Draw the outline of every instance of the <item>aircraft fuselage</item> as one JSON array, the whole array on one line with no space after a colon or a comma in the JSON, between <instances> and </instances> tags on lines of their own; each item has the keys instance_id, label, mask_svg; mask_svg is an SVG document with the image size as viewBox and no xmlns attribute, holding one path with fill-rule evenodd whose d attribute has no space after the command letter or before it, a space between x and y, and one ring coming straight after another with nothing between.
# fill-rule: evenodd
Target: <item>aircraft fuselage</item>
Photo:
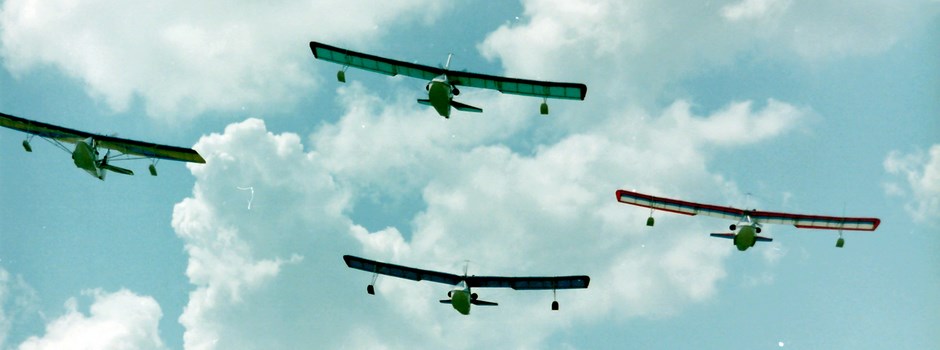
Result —
<instances>
[{"instance_id":1,"label":"aircraft fuselage","mask_svg":"<svg viewBox=\"0 0 940 350\"><path fill-rule=\"evenodd\" d=\"M450 293L451 300L451 304L455 310L464 315L468 315L470 312L472 295L469 287L465 281L462 281L453 287Z\"/></svg>"},{"instance_id":2,"label":"aircraft fuselage","mask_svg":"<svg viewBox=\"0 0 940 350\"><path fill-rule=\"evenodd\" d=\"M432 107L442 116L446 118L449 118L451 111L451 102L453 98L453 87L447 82L446 77L442 75L432 80L428 85L428 98Z\"/></svg>"},{"instance_id":3,"label":"aircraft fuselage","mask_svg":"<svg viewBox=\"0 0 940 350\"><path fill-rule=\"evenodd\" d=\"M757 238L756 227L748 225L742 225L737 233L734 238L734 244L739 251L744 251L751 247L755 245Z\"/></svg>"},{"instance_id":4,"label":"aircraft fuselage","mask_svg":"<svg viewBox=\"0 0 940 350\"><path fill-rule=\"evenodd\" d=\"M93 144L94 140L90 138L77 142L74 150L72 153L72 159L77 167L84 170L93 176L102 180L105 178L106 170L99 167L98 158L98 152Z\"/></svg>"}]
</instances>

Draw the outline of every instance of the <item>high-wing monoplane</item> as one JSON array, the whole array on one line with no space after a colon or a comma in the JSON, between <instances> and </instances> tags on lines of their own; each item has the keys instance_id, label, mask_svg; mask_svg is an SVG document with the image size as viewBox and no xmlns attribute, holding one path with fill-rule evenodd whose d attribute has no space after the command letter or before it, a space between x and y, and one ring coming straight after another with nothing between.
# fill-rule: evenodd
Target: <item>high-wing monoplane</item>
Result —
<instances>
[{"instance_id":1,"label":"high-wing monoplane","mask_svg":"<svg viewBox=\"0 0 940 350\"><path fill-rule=\"evenodd\" d=\"M431 106L443 117L449 118L452 107L462 111L473 112L483 112L480 108L454 101L453 97L460 94L458 86L492 89L505 93L523 95L544 98L539 111L544 115L548 114L547 98L581 100L585 98L587 88L585 84L552 82L520 79L449 70L452 55L449 55L446 64L441 68L400 61L348 50L316 42L310 42L310 47L315 58L340 64L344 67L337 74L338 81L345 82L345 72L348 67L354 67L390 76L403 75L428 81L426 87L428 99L418 99L418 103Z\"/></svg>"},{"instance_id":2,"label":"high-wing monoplane","mask_svg":"<svg viewBox=\"0 0 940 350\"><path fill-rule=\"evenodd\" d=\"M490 306L497 306L497 303L478 299L478 295L471 291L471 287L488 288L511 288L517 290L551 290L566 289L587 288L590 281L588 276L530 277L467 276L466 270L463 276L447 273L419 269L375 261L349 255L344 255L344 259L348 267L373 273L373 282L367 286L367 294L375 294L374 284L378 274L387 275L415 281L425 280L455 286L447 293L448 299L439 300L442 304L450 304L459 312L465 315L469 314L471 305ZM559 305L556 299L552 301L552 310L559 310Z\"/></svg>"},{"instance_id":3,"label":"high-wing monoplane","mask_svg":"<svg viewBox=\"0 0 940 350\"><path fill-rule=\"evenodd\" d=\"M760 236L762 224L786 224L805 229L818 229L839 230L839 237L836 243L836 247L843 248L845 240L842 236L842 230L865 231L873 231L880 225L880 219L874 218L839 217L815 215L809 215L738 209L730 207L696 203L673 199L658 197L631 191L619 190L615 194L619 202L643 207L651 208L651 213L647 221L647 226L654 226L652 211L657 210L693 216L698 214L738 221L730 225L730 233L710 233L712 237L731 239L738 250L743 251L755 245L756 241L769 242L773 240L769 237Z\"/></svg>"},{"instance_id":4,"label":"high-wing monoplane","mask_svg":"<svg viewBox=\"0 0 940 350\"><path fill-rule=\"evenodd\" d=\"M204 159L194 150L190 149L125 139L112 136L100 135L26 119L0 113L0 126L24 132L28 134L27 138L22 143L23 148L28 152L33 152L30 142L33 137L37 136L50 142L71 155L75 165L97 178L104 180L107 171L128 175L133 175L133 171L112 165L114 161L137 159L151 159L149 170L151 174L156 177L157 173L155 165L161 159L199 163L205 163ZM75 149L71 150L62 143L75 143ZM107 150L103 156L99 150L103 148ZM112 156L111 151L119 153Z\"/></svg>"}]
</instances>

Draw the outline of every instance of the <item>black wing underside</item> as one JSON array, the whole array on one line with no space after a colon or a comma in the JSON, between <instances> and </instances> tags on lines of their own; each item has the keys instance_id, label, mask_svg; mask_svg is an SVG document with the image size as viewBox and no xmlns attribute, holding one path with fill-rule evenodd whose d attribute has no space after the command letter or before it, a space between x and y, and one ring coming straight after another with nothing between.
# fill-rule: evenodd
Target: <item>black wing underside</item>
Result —
<instances>
[{"instance_id":1,"label":"black wing underside","mask_svg":"<svg viewBox=\"0 0 940 350\"><path fill-rule=\"evenodd\" d=\"M587 88L585 84L542 81L512 78L459 71L451 71L440 68L390 59L340 48L316 42L310 42L310 47L315 58L391 76L403 75L424 80L431 80L446 73L450 84L495 90L505 93L546 98L584 100Z\"/></svg>"},{"instance_id":2,"label":"black wing underside","mask_svg":"<svg viewBox=\"0 0 940 350\"><path fill-rule=\"evenodd\" d=\"M0 113L0 126L24 132L45 138L64 142L75 143L92 137L98 146L120 152L124 154L135 155L143 157L198 163L205 163L204 159L195 150L186 148L164 145L90 133L86 132Z\"/></svg>"}]
</instances>

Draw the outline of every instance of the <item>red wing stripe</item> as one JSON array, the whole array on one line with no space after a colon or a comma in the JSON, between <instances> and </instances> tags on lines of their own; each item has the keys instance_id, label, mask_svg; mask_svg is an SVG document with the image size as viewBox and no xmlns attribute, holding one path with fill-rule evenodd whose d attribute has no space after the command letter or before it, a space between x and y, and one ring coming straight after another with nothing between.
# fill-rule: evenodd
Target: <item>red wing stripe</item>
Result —
<instances>
[{"instance_id":1,"label":"red wing stripe","mask_svg":"<svg viewBox=\"0 0 940 350\"><path fill-rule=\"evenodd\" d=\"M616 193L617 200L623 203L665 211L687 215L695 215L700 214L724 218L735 219L741 218L745 215L745 211L735 208L697 203L667 198L653 196L636 192L623 190L618 190Z\"/></svg>"}]
</instances>

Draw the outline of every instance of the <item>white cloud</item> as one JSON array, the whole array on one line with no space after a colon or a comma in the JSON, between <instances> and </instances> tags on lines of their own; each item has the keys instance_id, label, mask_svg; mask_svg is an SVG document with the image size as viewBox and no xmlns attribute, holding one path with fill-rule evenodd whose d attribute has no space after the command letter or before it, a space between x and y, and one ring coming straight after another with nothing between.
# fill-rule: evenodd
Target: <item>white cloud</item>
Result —
<instances>
[{"instance_id":1,"label":"white cloud","mask_svg":"<svg viewBox=\"0 0 940 350\"><path fill-rule=\"evenodd\" d=\"M72 297L65 304L66 310L65 314L47 324L45 336L40 337L34 336L29 338L18 347L23 350L42 349L161 349L165 348L159 336L158 323L162 315L160 307L154 299L148 296L139 296L125 289L112 293L106 293L100 290L85 291L95 299L87 316L78 310L78 302Z\"/></svg>"},{"instance_id":2,"label":"white cloud","mask_svg":"<svg viewBox=\"0 0 940 350\"><path fill-rule=\"evenodd\" d=\"M709 1L705 2L635 0L621 1L532 0L523 2L526 20L506 24L491 33L479 48L488 59L500 59L509 75L536 78L586 82L589 87L588 100L597 106L622 106L626 104L654 106L664 97L670 100L678 95L676 85L699 73L725 67L747 58L804 62L830 61L847 56L879 53L889 48L901 37L926 25L938 8L922 1L902 6L891 0L794 2L783 0ZM597 69L583 69L584 64Z\"/></svg>"},{"instance_id":3,"label":"white cloud","mask_svg":"<svg viewBox=\"0 0 940 350\"><path fill-rule=\"evenodd\" d=\"M5 348L4 346L11 331L15 325L21 323L32 315L35 311L38 298L34 289L23 280L22 276L18 275L12 275L0 265L0 348Z\"/></svg>"},{"instance_id":4,"label":"white cloud","mask_svg":"<svg viewBox=\"0 0 940 350\"><path fill-rule=\"evenodd\" d=\"M12 0L4 2L0 14L0 51L7 69L19 76L39 67L51 66L82 82L91 96L105 101L112 110L125 111L136 97L141 97L149 115L164 118L195 115L210 110L232 111L240 108L264 106L266 110L291 105L300 97L310 93L315 82L308 72L313 58L306 45L308 41L328 37L339 42L375 40L388 24L412 19L430 21L445 5L430 1L400 1L377 7L362 1L289 1L272 4L170 1L158 2L126 1L48 1Z\"/></svg>"},{"instance_id":5,"label":"white cloud","mask_svg":"<svg viewBox=\"0 0 940 350\"><path fill-rule=\"evenodd\" d=\"M742 20L750 20L763 18L769 16L778 15L786 11L792 2L789 0L744 0L739 3L727 5L721 9L721 13L725 18L733 21Z\"/></svg>"},{"instance_id":6,"label":"white cloud","mask_svg":"<svg viewBox=\"0 0 940 350\"><path fill-rule=\"evenodd\" d=\"M305 152L298 135L268 131L261 120L251 119L228 126L223 134L206 135L195 147L208 159L205 165L188 165L197 179L192 198L185 199L174 208L174 229L185 242L190 257L188 275L195 288L181 320L186 328L185 346L197 348L253 347L281 338L286 347L314 340L326 346L348 344L349 337L367 335L372 340L404 337L401 334L420 334L421 343L400 340L386 346L536 346L558 330L608 317L665 316L681 310L687 304L710 299L725 276L723 261L734 250L703 234L708 230L686 220L662 220L656 231L641 231L647 212L615 203L613 193L621 185L664 190L678 196L694 191L698 196L741 197L734 184L707 170L707 151L711 147L739 147L789 132L807 112L782 102L770 101L758 109L751 102L734 103L703 117L692 112L689 104L680 100L653 117L637 111L619 113L620 117L599 121L592 130L537 147L532 154L519 154L480 130L502 127L510 136L521 121L497 122L480 118L441 119L409 101L378 101L368 90L354 84L341 90L347 112L333 125L326 125L310 136L316 146ZM447 306L436 304L449 287L382 277L377 285L378 297L369 298L362 289L372 278L366 273L346 269L340 258L344 253L430 269L461 272L465 259L470 259L470 273L516 275L591 274L592 289L559 292L566 318L539 317L526 323L527 336L510 338L505 332L454 345L448 331L455 329L480 334L483 328L515 329L517 320L506 315L540 315L549 311L551 294L479 290L485 296L502 303L498 310L475 309L472 318L458 318ZM371 232L351 218L360 203L378 195L382 198L421 193L422 203L401 203L415 213L406 227L394 226ZM254 325L286 326L284 313L304 312L307 326L319 330L300 336L259 330ZM720 126L760 129L752 137L730 141L717 135ZM244 192L236 188L250 183L256 191L251 211L244 206ZM284 266L291 255L304 259ZM324 315L341 314L350 321Z\"/></svg>"},{"instance_id":7,"label":"white cloud","mask_svg":"<svg viewBox=\"0 0 940 350\"><path fill-rule=\"evenodd\" d=\"M888 195L895 196L908 197L908 202L904 207L915 221L932 223L937 224L940 217L940 144L934 144L926 154L922 151L915 152L908 154L903 154L899 151L891 151L884 161L884 168L888 174L904 178L902 182L889 182L885 184L885 190Z\"/></svg>"}]
</instances>

